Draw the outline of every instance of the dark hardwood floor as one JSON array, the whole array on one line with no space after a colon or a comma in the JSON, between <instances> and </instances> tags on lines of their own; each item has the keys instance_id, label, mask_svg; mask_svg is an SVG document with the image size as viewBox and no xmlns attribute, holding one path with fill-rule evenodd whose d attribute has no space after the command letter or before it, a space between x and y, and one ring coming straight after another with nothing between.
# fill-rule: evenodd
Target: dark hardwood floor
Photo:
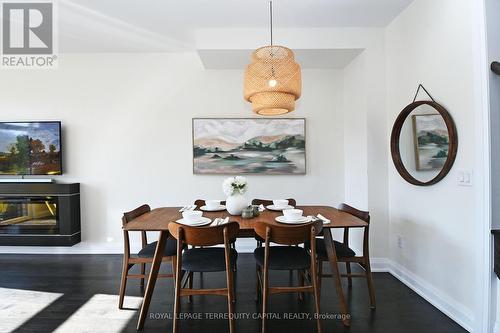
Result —
<instances>
[{"instance_id":1,"label":"dark hardwood floor","mask_svg":"<svg viewBox=\"0 0 500 333\"><path fill-rule=\"evenodd\" d=\"M19 332L53 332L77 311L89 302L92 297L99 294L118 295L121 266L121 255L0 255L0 288L16 289L64 294L58 299L30 317L14 331ZM365 279L354 279L352 291L344 284L352 317L351 328L344 328L340 320L323 320L323 332L378 332L383 333L396 332L400 333L465 332L462 328L388 273L375 273L374 277L377 299L377 308L375 312L369 309L368 296ZM260 310L254 299L255 291L255 263L251 254L240 254L236 279L237 291L236 313L241 317L236 323L236 332L260 332L259 319L252 319L253 314ZM270 296L270 311L275 318L268 321L269 332L311 332L315 330L314 319L289 319L296 314L300 315L312 314L314 308L311 298L307 296L303 302L299 302L296 294ZM226 319L206 319L227 311L226 298L218 296L198 296L190 304L183 298L181 312L199 314L203 319L181 321L181 332L225 332L229 330ZM160 318L170 316L173 308L173 284L171 279L160 279L157 284L146 323L143 332L171 331L172 320ZM321 303L323 313L331 316L339 313L333 283L324 278ZM195 288L202 283L204 287L226 286L224 273L205 273L202 281L199 274L195 275ZM289 272L272 272L270 280L273 285L290 283ZM137 312L124 321L122 332L136 332ZM138 280L130 280L127 287L127 296L142 296ZM87 332L85 324L81 329L72 329L70 333ZM294 273L293 284L297 281Z\"/></svg>"}]
</instances>

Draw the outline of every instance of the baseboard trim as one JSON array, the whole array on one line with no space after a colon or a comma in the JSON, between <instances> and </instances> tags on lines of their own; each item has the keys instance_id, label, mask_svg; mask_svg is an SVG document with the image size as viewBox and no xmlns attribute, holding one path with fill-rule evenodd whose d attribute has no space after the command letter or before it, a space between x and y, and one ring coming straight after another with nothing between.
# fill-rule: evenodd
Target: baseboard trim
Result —
<instances>
[{"instance_id":1,"label":"baseboard trim","mask_svg":"<svg viewBox=\"0 0 500 333\"><path fill-rule=\"evenodd\" d=\"M388 272L427 301L469 332L473 331L474 320L473 313L462 304L452 299L418 276L401 265L393 261L385 259L387 263Z\"/></svg>"},{"instance_id":2,"label":"baseboard trim","mask_svg":"<svg viewBox=\"0 0 500 333\"><path fill-rule=\"evenodd\" d=\"M427 301L468 331L472 333L472 329L474 321L472 312L463 305L457 302L441 292L424 280L398 263L386 258L371 258L371 267L373 272L388 272ZM83 242L71 247L24 247L0 246L0 253L13 254L123 254L123 245L114 243L106 244L95 244ZM237 250L242 253L251 253L255 248L255 239L243 239L237 241ZM500 333L500 322L495 322L493 333ZM133 244L133 251L138 251L140 246Z\"/></svg>"}]
</instances>

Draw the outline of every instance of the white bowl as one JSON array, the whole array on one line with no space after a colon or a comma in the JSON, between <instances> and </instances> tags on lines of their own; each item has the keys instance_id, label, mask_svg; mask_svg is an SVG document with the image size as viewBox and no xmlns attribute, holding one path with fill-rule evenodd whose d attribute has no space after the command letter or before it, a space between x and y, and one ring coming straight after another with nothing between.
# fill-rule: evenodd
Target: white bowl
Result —
<instances>
[{"instance_id":1,"label":"white bowl","mask_svg":"<svg viewBox=\"0 0 500 333\"><path fill-rule=\"evenodd\" d=\"M273 200L273 204L275 207L276 208L283 208L287 206L289 202L288 200L282 199L276 199L278 200Z\"/></svg>"},{"instance_id":2,"label":"white bowl","mask_svg":"<svg viewBox=\"0 0 500 333\"><path fill-rule=\"evenodd\" d=\"M294 221L298 220L302 217L303 211L304 210L296 209L285 209L287 210L283 210L283 214L286 220L290 221Z\"/></svg>"},{"instance_id":3,"label":"white bowl","mask_svg":"<svg viewBox=\"0 0 500 333\"><path fill-rule=\"evenodd\" d=\"M196 211L186 211L182 212L182 215L184 219L188 222L194 222L198 220L202 217L203 212L202 211L198 211L194 210Z\"/></svg>"},{"instance_id":4,"label":"white bowl","mask_svg":"<svg viewBox=\"0 0 500 333\"><path fill-rule=\"evenodd\" d=\"M220 200L206 200L205 203L207 209L212 210L216 209L220 207Z\"/></svg>"}]
</instances>

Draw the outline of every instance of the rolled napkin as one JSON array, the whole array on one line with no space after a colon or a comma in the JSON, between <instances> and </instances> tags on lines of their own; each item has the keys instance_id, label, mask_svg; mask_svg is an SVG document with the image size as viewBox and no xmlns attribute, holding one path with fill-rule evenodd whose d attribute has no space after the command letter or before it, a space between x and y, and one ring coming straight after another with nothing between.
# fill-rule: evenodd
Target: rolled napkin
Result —
<instances>
[{"instance_id":1,"label":"rolled napkin","mask_svg":"<svg viewBox=\"0 0 500 333\"><path fill-rule=\"evenodd\" d=\"M323 216L324 215L318 214L317 213L317 217L324 222L322 223L325 224L329 224L331 221Z\"/></svg>"},{"instance_id":2,"label":"rolled napkin","mask_svg":"<svg viewBox=\"0 0 500 333\"><path fill-rule=\"evenodd\" d=\"M219 223L221 219L222 218L215 218L211 224L209 225L212 226L217 226Z\"/></svg>"}]
</instances>

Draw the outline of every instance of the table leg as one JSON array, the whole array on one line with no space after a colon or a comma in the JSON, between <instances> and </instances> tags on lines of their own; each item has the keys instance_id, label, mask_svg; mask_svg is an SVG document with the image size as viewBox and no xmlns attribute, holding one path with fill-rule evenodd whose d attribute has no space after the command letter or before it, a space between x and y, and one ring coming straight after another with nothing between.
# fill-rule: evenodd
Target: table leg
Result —
<instances>
[{"instance_id":1,"label":"table leg","mask_svg":"<svg viewBox=\"0 0 500 333\"><path fill-rule=\"evenodd\" d=\"M158 241L150 271L146 288L141 308L138 322L137 326L137 330L142 330L146 319L150 303L154 289L160 267L162 261L164 250L168 236L168 231L161 231Z\"/></svg>"},{"instance_id":2,"label":"table leg","mask_svg":"<svg viewBox=\"0 0 500 333\"><path fill-rule=\"evenodd\" d=\"M350 317L348 312L347 305L345 299L341 282L341 278L338 266L337 256L336 253L330 228L323 228L325 244L331 268L332 275L336 288L336 290L340 305L340 310L342 314L345 318L343 321L344 326L350 326Z\"/></svg>"}]
</instances>

